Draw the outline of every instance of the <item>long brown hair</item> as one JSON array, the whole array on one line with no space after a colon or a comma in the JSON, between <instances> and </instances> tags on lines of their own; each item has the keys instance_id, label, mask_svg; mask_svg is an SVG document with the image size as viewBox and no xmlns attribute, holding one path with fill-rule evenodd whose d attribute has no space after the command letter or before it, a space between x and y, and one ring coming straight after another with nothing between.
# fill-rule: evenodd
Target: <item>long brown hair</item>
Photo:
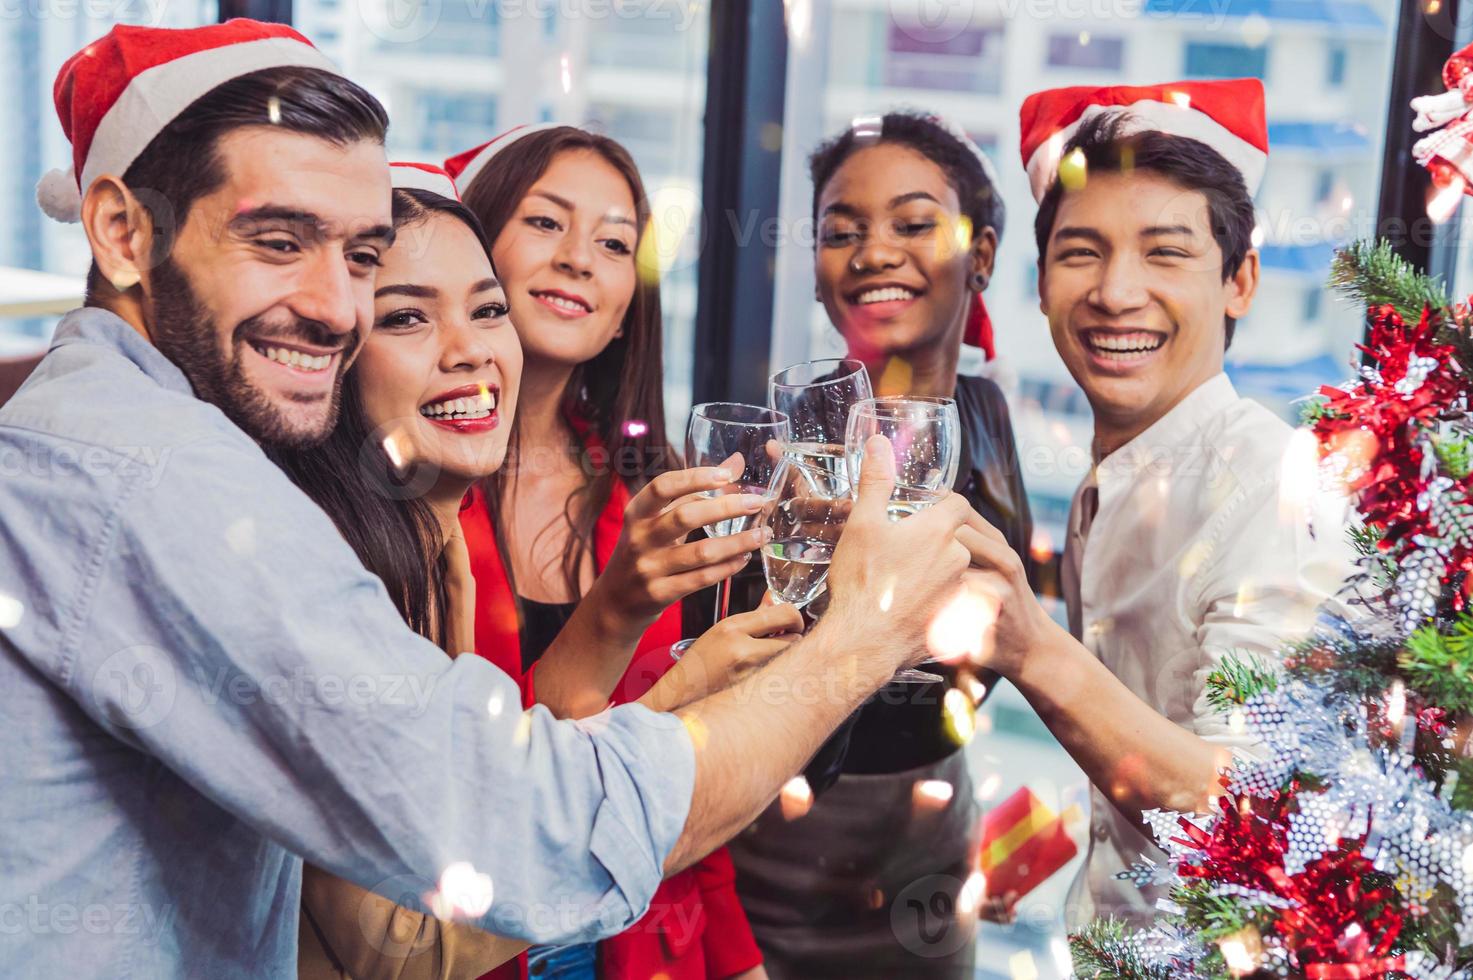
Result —
<instances>
[{"instance_id":1,"label":"long brown hair","mask_svg":"<svg viewBox=\"0 0 1473 980\"><path fill-rule=\"evenodd\" d=\"M658 277L641 267L623 323L622 335L613 339L599 354L575 368L568 387L564 413L589 425L602 448L601 459L584 446L580 466L587 479L569 498L563 509L572 531L561 569L572 595L581 596L579 572L592 547L594 528L611 495L615 478L637 490L659 473L679 466L679 458L666 437L663 399L662 318ZM464 204L480 219L493 245L527 193L561 152L591 150L612 166L628 183L635 205L640 238L649 233L649 205L642 179L628 151L615 140L574 127L558 127L522 137L504 149L476 176L463 195ZM499 513L502 496L514 474L520 421L514 421L508 447L508 463L485 481L485 496L503 559L507 556ZM511 562L502 561L510 580Z\"/></svg>"}]
</instances>

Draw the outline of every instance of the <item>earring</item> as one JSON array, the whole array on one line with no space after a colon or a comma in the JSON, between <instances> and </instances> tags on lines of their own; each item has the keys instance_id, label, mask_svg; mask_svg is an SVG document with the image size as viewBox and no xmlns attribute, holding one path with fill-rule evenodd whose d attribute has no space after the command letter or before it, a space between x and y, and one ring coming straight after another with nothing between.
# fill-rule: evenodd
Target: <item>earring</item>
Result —
<instances>
[{"instance_id":1,"label":"earring","mask_svg":"<svg viewBox=\"0 0 1473 980\"><path fill-rule=\"evenodd\" d=\"M973 274L972 280L974 291L979 292L984 292L989 283L988 277L984 274L980 273Z\"/></svg>"}]
</instances>

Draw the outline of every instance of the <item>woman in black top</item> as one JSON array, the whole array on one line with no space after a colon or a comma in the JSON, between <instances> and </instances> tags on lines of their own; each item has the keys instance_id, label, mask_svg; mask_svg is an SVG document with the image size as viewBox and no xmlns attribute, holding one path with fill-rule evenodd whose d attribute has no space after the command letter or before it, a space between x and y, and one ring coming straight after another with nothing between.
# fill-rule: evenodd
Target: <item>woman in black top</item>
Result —
<instances>
[{"instance_id":1,"label":"woman in black top","mask_svg":"<svg viewBox=\"0 0 1473 980\"><path fill-rule=\"evenodd\" d=\"M743 902L774 979L826 977L972 977L976 917L954 913L959 891L973 869L979 812L955 727L947 724L941 701L957 675L943 667L944 684L892 685L878 693L817 756L807 773L816 798L806 815L790 821L775 806L732 845ZM1003 207L984 156L964 134L940 119L912 113L893 113L850 130L819 147L810 160L814 192L816 294L853 356L866 364L877 395L936 395L956 398L961 421L963 457L956 488L1028 561L1031 523L1005 398L993 381L957 374L963 340L991 352L991 327L981 302L1003 226Z\"/></svg>"}]
</instances>

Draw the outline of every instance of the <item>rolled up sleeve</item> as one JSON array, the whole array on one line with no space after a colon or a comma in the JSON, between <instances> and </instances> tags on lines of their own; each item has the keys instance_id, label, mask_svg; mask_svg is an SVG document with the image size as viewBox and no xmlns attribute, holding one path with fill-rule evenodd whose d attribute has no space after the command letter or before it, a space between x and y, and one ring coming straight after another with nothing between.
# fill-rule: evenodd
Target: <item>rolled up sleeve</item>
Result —
<instances>
[{"instance_id":1,"label":"rolled up sleeve","mask_svg":"<svg viewBox=\"0 0 1473 980\"><path fill-rule=\"evenodd\" d=\"M1207 680L1228 655L1250 656L1271 664L1277 662L1288 644L1304 638L1327 608L1347 613L1335 597L1354 570L1353 553L1343 523L1328 506L1320 506L1314 522L1303 504L1282 500L1279 480L1274 478L1240 491L1237 499L1216 516L1212 557L1195 580L1199 592L1195 606L1203 611L1196 633L1202 655L1194 678L1197 695L1192 711L1196 735L1227 747L1238 757L1253 757L1257 740L1233 714L1216 709L1207 699Z\"/></svg>"},{"instance_id":2,"label":"rolled up sleeve","mask_svg":"<svg viewBox=\"0 0 1473 980\"><path fill-rule=\"evenodd\" d=\"M630 704L581 723L555 720L544 708L521 709L521 693L510 678L480 657L450 658L404 625L379 580L366 572L327 518L263 457L234 445L204 445L177 452L157 485L135 486L121 496L90 568L76 627L66 641L64 681L83 708L113 734L151 754L217 804L320 868L400 902L421 895L420 908L451 901L466 919L491 932L536 943L579 942L608 936L636 922L648 905L688 814L694 778L694 749L679 719Z\"/></svg>"}]
</instances>

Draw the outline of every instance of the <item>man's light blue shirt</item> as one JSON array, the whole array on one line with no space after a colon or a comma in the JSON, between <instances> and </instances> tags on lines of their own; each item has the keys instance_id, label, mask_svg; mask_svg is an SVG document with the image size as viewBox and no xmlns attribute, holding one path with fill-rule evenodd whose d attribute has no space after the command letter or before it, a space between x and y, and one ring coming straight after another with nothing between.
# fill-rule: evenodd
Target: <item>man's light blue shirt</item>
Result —
<instances>
[{"instance_id":1,"label":"man's light blue shirt","mask_svg":"<svg viewBox=\"0 0 1473 980\"><path fill-rule=\"evenodd\" d=\"M619 932L643 914L687 816L694 780L694 751L680 721L631 704L582 723L558 722L542 707L523 713L516 684L479 656L450 657L406 627L386 594L321 512L216 408L195 398L184 375L143 337L110 312L86 308L67 315L38 371L0 413L0 974L83 979L295 977L302 858L396 900L418 903L457 861L471 866L462 902L490 909L475 922L492 931L541 943L587 940Z\"/></svg>"}]
</instances>

